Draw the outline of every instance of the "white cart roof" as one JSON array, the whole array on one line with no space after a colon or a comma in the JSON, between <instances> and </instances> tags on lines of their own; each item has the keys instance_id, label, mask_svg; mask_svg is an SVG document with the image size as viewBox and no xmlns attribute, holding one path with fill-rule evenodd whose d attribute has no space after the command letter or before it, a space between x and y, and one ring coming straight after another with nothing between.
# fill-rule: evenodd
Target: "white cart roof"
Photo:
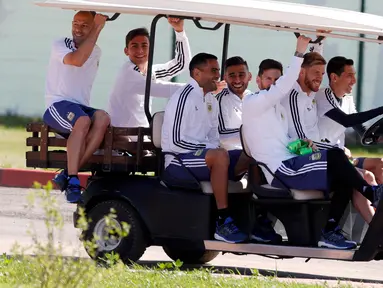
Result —
<instances>
[{"instance_id":1,"label":"white cart roof","mask_svg":"<svg viewBox=\"0 0 383 288\"><path fill-rule=\"evenodd\" d=\"M145 15L155 15L160 14L195 17L208 21L235 24L277 30L298 30L302 32L312 32L318 29L332 30L334 32L327 36L339 38L345 38L373 42L383 42L383 40L377 40L378 36L383 35L383 17L371 14L318 6L263 0L144 0L49 0L37 2L39 6L78 10L91 10L100 12L138 14ZM371 38L361 38L358 34L375 35Z\"/></svg>"}]
</instances>

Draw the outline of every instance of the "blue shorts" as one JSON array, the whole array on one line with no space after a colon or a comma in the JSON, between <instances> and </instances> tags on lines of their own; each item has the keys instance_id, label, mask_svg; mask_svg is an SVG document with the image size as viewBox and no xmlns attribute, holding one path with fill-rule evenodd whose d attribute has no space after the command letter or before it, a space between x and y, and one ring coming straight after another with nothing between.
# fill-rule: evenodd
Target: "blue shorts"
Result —
<instances>
[{"instance_id":1,"label":"blue shorts","mask_svg":"<svg viewBox=\"0 0 383 288\"><path fill-rule=\"evenodd\" d=\"M327 179L327 150L321 150L320 152L316 152L309 155L298 156L282 162L282 164L274 174L290 189L305 190L320 190L326 192L328 188ZM273 179L271 185L278 188L284 188L277 179Z\"/></svg>"},{"instance_id":2,"label":"blue shorts","mask_svg":"<svg viewBox=\"0 0 383 288\"><path fill-rule=\"evenodd\" d=\"M210 181L210 170L207 165L205 159L206 152L210 149L201 149L194 152L189 153L177 154L184 165L193 176L199 181ZM174 158L165 170L165 174L166 173L173 178L178 181L193 181L192 177L181 165L178 160ZM235 167L240 157L242 150L228 150L230 161L228 172L228 176L229 180L235 181L239 181L244 175L235 175Z\"/></svg>"},{"instance_id":3,"label":"blue shorts","mask_svg":"<svg viewBox=\"0 0 383 288\"><path fill-rule=\"evenodd\" d=\"M364 169L363 166L364 166L364 162L366 158L364 157L359 157L355 159L359 160L357 161L357 165L355 167L362 169Z\"/></svg>"},{"instance_id":4,"label":"blue shorts","mask_svg":"<svg viewBox=\"0 0 383 288\"><path fill-rule=\"evenodd\" d=\"M58 131L60 135L61 135L67 138L76 122L79 117L86 116L92 118L97 110L93 108L89 107L69 101L63 100L64 101L57 102L51 105L45 112L43 118L44 123L50 127Z\"/></svg>"}]
</instances>

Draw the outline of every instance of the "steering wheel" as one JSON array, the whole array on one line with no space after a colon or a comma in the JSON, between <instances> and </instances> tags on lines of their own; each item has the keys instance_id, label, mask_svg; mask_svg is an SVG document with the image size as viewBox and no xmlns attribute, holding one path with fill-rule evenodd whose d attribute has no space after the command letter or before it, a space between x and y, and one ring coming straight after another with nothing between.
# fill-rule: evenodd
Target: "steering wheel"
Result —
<instances>
[{"instance_id":1,"label":"steering wheel","mask_svg":"<svg viewBox=\"0 0 383 288\"><path fill-rule=\"evenodd\" d=\"M317 39L313 41L314 40L310 40L309 44L310 43L313 44L317 44L321 42L325 37L324 36L320 36L318 37L317 38ZM296 37L297 38L301 37L300 36L300 33L296 32L294 32L294 33Z\"/></svg>"},{"instance_id":2,"label":"steering wheel","mask_svg":"<svg viewBox=\"0 0 383 288\"><path fill-rule=\"evenodd\" d=\"M367 146L371 145L375 145L383 143L383 139L378 139L383 136L383 118L381 118L372 125L367 129L362 137L361 142L362 145Z\"/></svg>"}]
</instances>

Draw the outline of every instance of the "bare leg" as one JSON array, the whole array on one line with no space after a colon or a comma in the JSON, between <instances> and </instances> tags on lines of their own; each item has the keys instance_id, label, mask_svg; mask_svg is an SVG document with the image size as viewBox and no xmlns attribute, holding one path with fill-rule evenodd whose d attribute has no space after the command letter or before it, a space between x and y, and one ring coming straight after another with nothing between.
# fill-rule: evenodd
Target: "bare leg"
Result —
<instances>
[{"instance_id":1,"label":"bare leg","mask_svg":"<svg viewBox=\"0 0 383 288\"><path fill-rule=\"evenodd\" d=\"M223 149L211 149L206 153L205 160L210 171L211 183L216 201L217 207L219 209L223 209L228 208L228 177L229 157L227 151Z\"/></svg>"},{"instance_id":2,"label":"bare leg","mask_svg":"<svg viewBox=\"0 0 383 288\"><path fill-rule=\"evenodd\" d=\"M110 123L110 118L106 112L100 110L95 112L92 120L92 124L89 130L89 132L86 138L87 140L86 147L80 162L80 167L82 167L99 147L103 140L107 129Z\"/></svg>"},{"instance_id":3,"label":"bare leg","mask_svg":"<svg viewBox=\"0 0 383 288\"><path fill-rule=\"evenodd\" d=\"M79 117L75 124L67 141L67 151L68 171L68 175L77 175L78 173L81 156L81 148L85 143L86 139L91 123L90 117L85 116L81 116L83 117Z\"/></svg>"},{"instance_id":4,"label":"bare leg","mask_svg":"<svg viewBox=\"0 0 383 288\"><path fill-rule=\"evenodd\" d=\"M383 158L366 158L363 164L363 169L370 171L375 175L376 182L379 184L383 184Z\"/></svg>"},{"instance_id":5,"label":"bare leg","mask_svg":"<svg viewBox=\"0 0 383 288\"><path fill-rule=\"evenodd\" d=\"M366 198L359 192L355 190L354 191L352 197L352 202L355 208L360 214L365 221L369 224L371 221L375 213L375 211L371 205L371 202ZM377 185L374 175L372 172L360 169L357 168L358 171L363 177L369 185Z\"/></svg>"}]
</instances>

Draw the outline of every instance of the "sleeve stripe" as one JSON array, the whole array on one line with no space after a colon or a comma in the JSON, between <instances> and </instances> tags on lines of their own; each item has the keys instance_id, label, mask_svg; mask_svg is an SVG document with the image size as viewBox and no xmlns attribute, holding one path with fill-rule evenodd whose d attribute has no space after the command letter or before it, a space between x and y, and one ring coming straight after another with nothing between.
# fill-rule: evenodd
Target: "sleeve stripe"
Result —
<instances>
[{"instance_id":1,"label":"sleeve stripe","mask_svg":"<svg viewBox=\"0 0 383 288\"><path fill-rule=\"evenodd\" d=\"M326 88L325 91L325 95L327 100L333 107L338 109L339 107L336 105L334 100L331 94L332 93L330 89L328 88Z\"/></svg>"},{"instance_id":2,"label":"sleeve stripe","mask_svg":"<svg viewBox=\"0 0 383 288\"><path fill-rule=\"evenodd\" d=\"M299 93L296 90L292 89L292 90L289 97L290 107L292 118L294 125L298 138L303 139L307 138L302 127L302 124L300 118L298 104L298 97Z\"/></svg>"},{"instance_id":3,"label":"sleeve stripe","mask_svg":"<svg viewBox=\"0 0 383 288\"><path fill-rule=\"evenodd\" d=\"M75 50L73 47L73 41L71 39L67 38L66 37L64 41L67 48L73 51Z\"/></svg>"},{"instance_id":4,"label":"sleeve stripe","mask_svg":"<svg viewBox=\"0 0 383 288\"><path fill-rule=\"evenodd\" d=\"M222 100L225 96L229 95L229 93L228 89L225 88L218 94L216 96L219 106L219 127L218 125L219 134L232 134L237 133L239 132L239 128L237 129L226 129L225 124L225 123L222 111Z\"/></svg>"},{"instance_id":5,"label":"sleeve stripe","mask_svg":"<svg viewBox=\"0 0 383 288\"><path fill-rule=\"evenodd\" d=\"M174 126L173 127L173 143L174 145L186 150L196 150L201 149L206 147L206 145L204 144L196 144L188 142L181 140L181 127L182 117L184 110L187 97L191 92L194 88L189 84L184 88L179 97L176 110Z\"/></svg>"},{"instance_id":6,"label":"sleeve stripe","mask_svg":"<svg viewBox=\"0 0 383 288\"><path fill-rule=\"evenodd\" d=\"M155 72L156 78L159 79L166 77L169 77L173 76L183 70L185 66L185 57L184 52L183 43L177 40L176 45L176 53L178 54L177 59L177 61L175 65L166 69L159 70Z\"/></svg>"}]
</instances>

